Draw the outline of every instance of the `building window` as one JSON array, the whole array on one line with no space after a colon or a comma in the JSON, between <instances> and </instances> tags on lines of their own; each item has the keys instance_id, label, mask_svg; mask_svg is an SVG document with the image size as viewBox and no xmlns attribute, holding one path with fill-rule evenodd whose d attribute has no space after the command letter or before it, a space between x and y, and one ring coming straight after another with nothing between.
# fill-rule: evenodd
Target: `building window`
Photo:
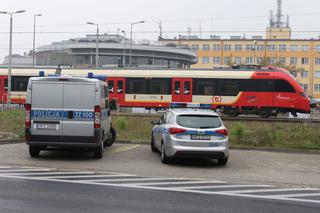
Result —
<instances>
[{"instance_id":1,"label":"building window","mask_svg":"<svg viewBox=\"0 0 320 213\"><path fill-rule=\"evenodd\" d=\"M320 78L320 71L315 71L315 76L316 78Z\"/></svg>"},{"instance_id":2,"label":"building window","mask_svg":"<svg viewBox=\"0 0 320 213\"><path fill-rule=\"evenodd\" d=\"M265 47L264 45L257 45L257 51L264 51Z\"/></svg>"},{"instance_id":3,"label":"building window","mask_svg":"<svg viewBox=\"0 0 320 213\"><path fill-rule=\"evenodd\" d=\"M302 71L301 73L301 77L304 78L308 78L308 71Z\"/></svg>"},{"instance_id":4,"label":"building window","mask_svg":"<svg viewBox=\"0 0 320 213\"><path fill-rule=\"evenodd\" d=\"M302 58L301 60L301 64L305 65L309 64L309 58Z\"/></svg>"},{"instance_id":5,"label":"building window","mask_svg":"<svg viewBox=\"0 0 320 213\"><path fill-rule=\"evenodd\" d=\"M297 72L296 71L292 71L290 72L292 76L296 78L297 76Z\"/></svg>"},{"instance_id":6,"label":"building window","mask_svg":"<svg viewBox=\"0 0 320 213\"><path fill-rule=\"evenodd\" d=\"M231 58L229 57L224 57L224 64L226 65L230 64L231 60Z\"/></svg>"},{"instance_id":7,"label":"building window","mask_svg":"<svg viewBox=\"0 0 320 213\"><path fill-rule=\"evenodd\" d=\"M280 44L279 47L279 51L286 51L286 45L284 44Z\"/></svg>"},{"instance_id":8,"label":"building window","mask_svg":"<svg viewBox=\"0 0 320 213\"><path fill-rule=\"evenodd\" d=\"M199 50L199 45L197 44L192 44L192 50Z\"/></svg>"},{"instance_id":9,"label":"building window","mask_svg":"<svg viewBox=\"0 0 320 213\"><path fill-rule=\"evenodd\" d=\"M275 61L275 57L268 58L270 59L270 64L275 64L276 60Z\"/></svg>"},{"instance_id":10,"label":"building window","mask_svg":"<svg viewBox=\"0 0 320 213\"><path fill-rule=\"evenodd\" d=\"M315 63L316 65L320 65L320 58L315 58Z\"/></svg>"},{"instance_id":11,"label":"building window","mask_svg":"<svg viewBox=\"0 0 320 213\"><path fill-rule=\"evenodd\" d=\"M210 49L210 48L209 44L203 44L203 51L209 51Z\"/></svg>"},{"instance_id":12,"label":"building window","mask_svg":"<svg viewBox=\"0 0 320 213\"><path fill-rule=\"evenodd\" d=\"M293 51L298 51L298 45L291 45L290 50Z\"/></svg>"},{"instance_id":13,"label":"building window","mask_svg":"<svg viewBox=\"0 0 320 213\"><path fill-rule=\"evenodd\" d=\"M286 58L284 57L280 57L279 59L279 63L284 65L285 63L286 65Z\"/></svg>"},{"instance_id":14,"label":"building window","mask_svg":"<svg viewBox=\"0 0 320 213\"><path fill-rule=\"evenodd\" d=\"M254 47L252 44L247 44L246 47L246 51L253 51Z\"/></svg>"},{"instance_id":15,"label":"building window","mask_svg":"<svg viewBox=\"0 0 320 213\"><path fill-rule=\"evenodd\" d=\"M248 64L253 64L253 58L251 57L247 57L245 63Z\"/></svg>"},{"instance_id":16,"label":"building window","mask_svg":"<svg viewBox=\"0 0 320 213\"><path fill-rule=\"evenodd\" d=\"M204 64L208 64L209 62L209 57L203 57L202 60L203 65Z\"/></svg>"},{"instance_id":17,"label":"building window","mask_svg":"<svg viewBox=\"0 0 320 213\"><path fill-rule=\"evenodd\" d=\"M314 91L318 91L316 92L320 91L320 84L314 84Z\"/></svg>"},{"instance_id":18,"label":"building window","mask_svg":"<svg viewBox=\"0 0 320 213\"><path fill-rule=\"evenodd\" d=\"M262 64L264 62L264 58L262 57L258 57L257 59L257 63L260 64Z\"/></svg>"},{"instance_id":19,"label":"building window","mask_svg":"<svg viewBox=\"0 0 320 213\"><path fill-rule=\"evenodd\" d=\"M316 45L315 49L316 49L317 52L320 52L320 45Z\"/></svg>"},{"instance_id":20,"label":"building window","mask_svg":"<svg viewBox=\"0 0 320 213\"><path fill-rule=\"evenodd\" d=\"M275 45L267 45L267 50L270 51L275 51L276 47Z\"/></svg>"},{"instance_id":21,"label":"building window","mask_svg":"<svg viewBox=\"0 0 320 213\"><path fill-rule=\"evenodd\" d=\"M225 46L224 44L224 51L231 51L231 45L226 44Z\"/></svg>"},{"instance_id":22,"label":"building window","mask_svg":"<svg viewBox=\"0 0 320 213\"><path fill-rule=\"evenodd\" d=\"M301 84L301 86L306 93L308 90L308 84Z\"/></svg>"},{"instance_id":23,"label":"building window","mask_svg":"<svg viewBox=\"0 0 320 213\"><path fill-rule=\"evenodd\" d=\"M221 50L221 46L218 44L214 44L213 46L213 50L216 51L220 51Z\"/></svg>"},{"instance_id":24,"label":"building window","mask_svg":"<svg viewBox=\"0 0 320 213\"><path fill-rule=\"evenodd\" d=\"M290 64L292 65L296 65L297 63L297 58L296 57L292 57L291 59L290 57Z\"/></svg>"},{"instance_id":25,"label":"building window","mask_svg":"<svg viewBox=\"0 0 320 213\"><path fill-rule=\"evenodd\" d=\"M236 44L235 47L235 51L242 51L242 45L238 44Z\"/></svg>"},{"instance_id":26,"label":"building window","mask_svg":"<svg viewBox=\"0 0 320 213\"><path fill-rule=\"evenodd\" d=\"M239 65L242 63L242 58L240 57L236 57L235 59L235 63Z\"/></svg>"},{"instance_id":27,"label":"building window","mask_svg":"<svg viewBox=\"0 0 320 213\"><path fill-rule=\"evenodd\" d=\"M303 45L302 47L302 51L309 51L309 45Z\"/></svg>"},{"instance_id":28,"label":"building window","mask_svg":"<svg viewBox=\"0 0 320 213\"><path fill-rule=\"evenodd\" d=\"M221 62L221 58L219 57L213 57L213 63L216 64L220 64Z\"/></svg>"}]
</instances>

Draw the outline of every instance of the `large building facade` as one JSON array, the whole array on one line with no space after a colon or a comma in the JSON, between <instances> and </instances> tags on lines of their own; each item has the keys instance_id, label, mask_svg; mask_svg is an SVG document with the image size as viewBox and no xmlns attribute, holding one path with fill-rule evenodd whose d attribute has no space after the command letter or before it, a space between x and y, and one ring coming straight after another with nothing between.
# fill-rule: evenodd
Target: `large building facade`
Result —
<instances>
[{"instance_id":1,"label":"large building facade","mask_svg":"<svg viewBox=\"0 0 320 213\"><path fill-rule=\"evenodd\" d=\"M146 42L142 42L138 43L133 41L131 45L129 40L119 35L105 35L99 35L98 44L98 67L103 68L113 67L114 68L131 66L136 67L179 68L189 68L191 65L196 63L197 56L195 52L182 46L157 45ZM95 67L96 58L97 35L87 35L86 37L70 39L66 41L56 42L49 45L42 46L37 49L36 58L36 62L37 66L55 66L59 65L66 66L71 66L77 68L86 68Z\"/></svg>"}]
</instances>

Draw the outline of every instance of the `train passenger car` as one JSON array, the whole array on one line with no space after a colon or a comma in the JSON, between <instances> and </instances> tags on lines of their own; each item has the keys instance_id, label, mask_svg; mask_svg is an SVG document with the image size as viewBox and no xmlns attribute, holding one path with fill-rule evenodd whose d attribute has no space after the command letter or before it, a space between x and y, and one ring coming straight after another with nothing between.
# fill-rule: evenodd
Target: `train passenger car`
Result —
<instances>
[{"instance_id":1,"label":"train passenger car","mask_svg":"<svg viewBox=\"0 0 320 213\"><path fill-rule=\"evenodd\" d=\"M208 104L212 104L212 108L217 109L224 113L232 116L236 116L243 113L248 114L257 114L263 117L267 117L271 115L275 115L280 112L283 113L290 112L294 114L298 113L310 113L310 100L298 82L284 69L272 67L266 67L264 68L203 70L132 70L91 70L95 75L106 75L109 87L109 97L111 101L116 100L120 107L168 108L170 102L191 102ZM37 76L40 69L18 69L14 69L12 73L12 100L16 103L23 103L27 81L30 76ZM89 70L62 69L61 74L70 74L76 76L83 76L88 74ZM5 89L6 70L1 69L0 72L0 80L1 89ZM45 71L46 75L55 73L55 69L41 69ZM4 91L0 94L6 96L6 92Z\"/></svg>"}]
</instances>

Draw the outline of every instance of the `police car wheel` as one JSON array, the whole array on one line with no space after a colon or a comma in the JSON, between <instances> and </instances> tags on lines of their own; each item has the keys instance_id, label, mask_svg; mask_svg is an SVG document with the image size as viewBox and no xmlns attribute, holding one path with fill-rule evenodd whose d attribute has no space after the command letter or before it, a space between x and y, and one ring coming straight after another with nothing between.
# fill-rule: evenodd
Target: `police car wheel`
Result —
<instances>
[{"instance_id":1,"label":"police car wheel","mask_svg":"<svg viewBox=\"0 0 320 213\"><path fill-rule=\"evenodd\" d=\"M101 143L94 151L94 157L97 159L101 159L103 156L103 146Z\"/></svg>"},{"instance_id":2,"label":"police car wheel","mask_svg":"<svg viewBox=\"0 0 320 213\"><path fill-rule=\"evenodd\" d=\"M39 157L40 151L41 151L39 147L35 146L29 146L29 153L31 157L35 158Z\"/></svg>"},{"instance_id":3,"label":"police car wheel","mask_svg":"<svg viewBox=\"0 0 320 213\"><path fill-rule=\"evenodd\" d=\"M161 147L161 162L165 164L169 164L171 160L171 158L166 155L164 147L164 145L162 142Z\"/></svg>"},{"instance_id":4,"label":"police car wheel","mask_svg":"<svg viewBox=\"0 0 320 213\"><path fill-rule=\"evenodd\" d=\"M225 158L219 158L218 160L218 164L221 165L226 165L228 161L228 157L223 157Z\"/></svg>"},{"instance_id":5,"label":"police car wheel","mask_svg":"<svg viewBox=\"0 0 320 213\"><path fill-rule=\"evenodd\" d=\"M158 152L157 148L155 147L153 135L151 137L151 151L154 152Z\"/></svg>"}]
</instances>

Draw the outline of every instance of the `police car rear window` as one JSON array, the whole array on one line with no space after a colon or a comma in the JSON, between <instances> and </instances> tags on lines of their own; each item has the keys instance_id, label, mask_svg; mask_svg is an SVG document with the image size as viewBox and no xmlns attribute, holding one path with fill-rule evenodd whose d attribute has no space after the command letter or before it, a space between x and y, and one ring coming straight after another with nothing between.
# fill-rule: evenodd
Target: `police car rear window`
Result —
<instances>
[{"instance_id":1,"label":"police car rear window","mask_svg":"<svg viewBox=\"0 0 320 213\"><path fill-rule=\"evenodd\" d=\"M203 129L216 128L220 127L222 124L220 118L216 116L202 115L179 115L177 118L177 124L184 127L191 128L198 128Z\"/></svg>"}]
</instances>

